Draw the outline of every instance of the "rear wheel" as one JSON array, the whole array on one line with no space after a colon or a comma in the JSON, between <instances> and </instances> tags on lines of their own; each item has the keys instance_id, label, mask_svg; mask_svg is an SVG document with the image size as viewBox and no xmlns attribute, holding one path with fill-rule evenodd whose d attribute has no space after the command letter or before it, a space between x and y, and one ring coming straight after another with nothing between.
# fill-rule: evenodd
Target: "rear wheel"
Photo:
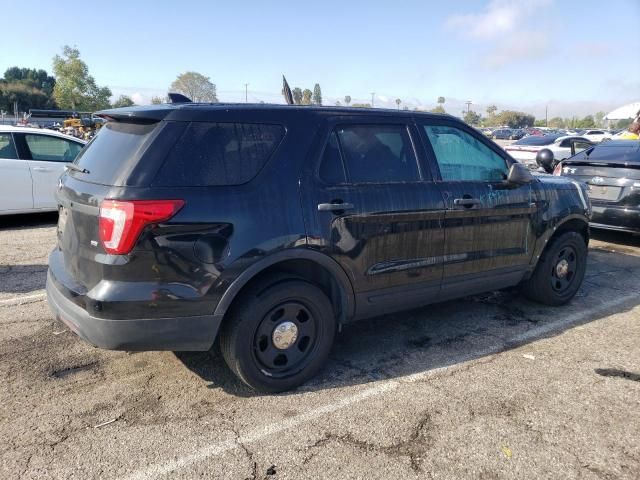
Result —
<instances>
[{"instance_id":1,"label":"rear wheel","mask_svg":"<svg viewBox=\"0 0 640 480\"><path fill-rule=\"evenodd\" d=\"M255 390L265 392L280 392L299 386L317 373L325 363L333 343L336 327L336 322L332 306L326 295L317 286L296 278L268 278L252 288L241 297L226 320L220 335L221 351L228 366L242 381Z\"/></svg>"},{"instance_id":2,"label":"rear wheel","mask_svg":"<svg viewBox=\"0 0 640 480\"><path fill-rule=\"evenodd\" d=\"M582 236L576 232L566 232L553 239L544 251L532 276L522 284L522 290L524 295L533 300L549 305L561 305L570 301L580 288L586 270L587 254L587 247Z\"/></svg>"}]
</instances>

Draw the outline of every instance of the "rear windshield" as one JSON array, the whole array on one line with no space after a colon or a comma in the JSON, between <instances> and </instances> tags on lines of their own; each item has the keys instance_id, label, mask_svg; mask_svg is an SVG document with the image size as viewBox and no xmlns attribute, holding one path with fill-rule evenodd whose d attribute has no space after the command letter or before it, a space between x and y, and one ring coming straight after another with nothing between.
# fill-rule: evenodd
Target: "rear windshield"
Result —
<instances>
[{"instance_id":1,"label":"rear windshield","mask_svg":"<svg viewBox=\"0 0 640 480\"><path fill-rule=\"evenodd\" d=\"M617 141L609 141L604 144L598 145L590 149L586 150L571 158L571 160L585 160L595 162L636 163L640 163L640 142L636 141L631 142Z\"/></svg>"},{"instance_id":2,"label":"rear windshield","mask_svg":"<svg viewBox=\"0 0 640 480\"><path fill-rule=\"evenodd\" d=\"M97 135L82 150L74 163L90 172L88 173L71 173L75 176L90 182L108 185L118 185L123 183L124 178L137 163L140 157L147 147L154 131L159 123L149 124L138 124L114 122L108 122L102 127Z\"/></svg>"},{"instance_id":3,"label":"rear windshield","mask_svg":"<svg viewBox=\"0 0 640 480\"><path fill-rule=\"evenodd\" d=\"M536 146L549 145L553 143L560 136L554 135L546 135L542 136L531 136L525 137L518 141L513 144L517 145L525 145Z\"/></svg>"},{"instance_id":4,"label":"rear windshield","mask_svg":"<svg viewBox=\"0 0 640 480\"><path fill-rule=\"evenodd\" d=\"M203 186L236 185L248 182L259 172L281 141L285 132L282 125L264 124L192 122L170 151L152 184L160 186Z\"/></svg>"}]
</instances>

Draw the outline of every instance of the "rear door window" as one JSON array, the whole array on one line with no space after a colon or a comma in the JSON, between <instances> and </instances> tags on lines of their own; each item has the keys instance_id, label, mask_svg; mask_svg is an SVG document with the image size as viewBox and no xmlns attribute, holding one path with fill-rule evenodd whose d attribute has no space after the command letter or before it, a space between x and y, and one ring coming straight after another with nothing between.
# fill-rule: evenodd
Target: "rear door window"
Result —
<instances>
[{"instance_id":1,"label":"rear door window","mask_svg":"<svg viewBox=\"0 0 640 480\"><path fill-rule=\"evenodd\" d=\"M0 159L16 159L18 158L17 154L12 138L11 134L5 133L0 133Z\"/></svg>"},{"instance_id":2,"label":"rear door window","mask_svg":"<svg viewBox=\"0 0 640 480\"><path fill-rule=\"evenodd\" d=\"M82 144L53 136L45 135L25 134L24 138L30 152L32 160L59 162L70 162L74 161L83 146Z\"/></svg>"},{"instance_id":3,"label":"rear door window","mask_svg":"<svg viewBox=\"0 0 640 480\"><path fill-rule=\"evenodd\" d=\"M420 181L420 175L412 143L406 125L351 125L338 127L336 131L344 158L348 178L350 183L379 183Z\"/></svg>"},{"instance_id":4,"label":"rear door window","mask_svg":"<svg viewBox=\"0 0 640 480\"><path fill-rule=\"evenodd\" d=\"M187 128L184 133L169 152L153 183L160 186L204 186L237 185L250 181L261 170L284 137L285 131L284 126L268 124L192 122Z\"/></svg>"}]
</instances>

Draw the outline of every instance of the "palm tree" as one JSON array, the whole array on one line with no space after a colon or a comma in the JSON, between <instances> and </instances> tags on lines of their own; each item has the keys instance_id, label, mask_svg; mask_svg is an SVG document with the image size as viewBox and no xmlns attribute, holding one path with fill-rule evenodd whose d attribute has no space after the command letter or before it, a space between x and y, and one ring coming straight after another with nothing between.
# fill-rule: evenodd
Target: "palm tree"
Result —
<instances>
[{"instance_id":1,"label":"palm tree","mask_svg":"<svg viewBox=\"0 0 640 480\"><path fill-rule=\"evenodd\" d=\"M395 101L396 105L397 103L398 110L400 109L400 105L402 102L400 98L397 98Z\"/></svg>"},{"instance_id":2,"label":"palm tree","mask_svg":"<svg viewBox=\"0 0 640 480\"><path fill-rule=\"evenodd\" d=\"M344 102L348 107L351 101L351 97L348 95L347 94L344 98Z\"/></svg>"}]
</instances>

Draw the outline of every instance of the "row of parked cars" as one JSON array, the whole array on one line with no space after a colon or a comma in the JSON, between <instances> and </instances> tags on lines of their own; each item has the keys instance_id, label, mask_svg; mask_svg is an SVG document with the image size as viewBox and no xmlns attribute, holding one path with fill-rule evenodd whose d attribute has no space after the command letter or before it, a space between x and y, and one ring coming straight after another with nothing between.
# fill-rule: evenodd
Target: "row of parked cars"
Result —
<instances>
[{"instance_id":1,"label":"row of parked cars","mask_svg":"<svg viewBox=\"0 0 640 480\"><path fill-rule=\"evenodd\" d=\"M49 132L12 130L5 137L5 165L45 161L64 164L67 170L48 187L58 212L57 244L49 259L47 294L52 312L82 338L102 348L133 350L207 350L218 340L225 361L238 378L255 390L273 392L294 388L312 377L326 361L336 332L346 322L518 284L533 301L560 306L573 298L585 275L590 218L594 226L640 232L640 141L595 143L573 138L567 145L558 137L540 147L568 148L567 158L546 148L530 152L503 149L460 120L446 115L413 112L293 106L180 103L108 110L100 113L108 122L70 164L72 152L39 154L32 136L75 141ZM519 152L531 155L543 171L534 171L515 157Z\"/></svg>"},{"instance_id":2,"label":"row of parked cars","mask_svg":"<svg viewBox=\"0 0 640 480\"><path fill-rule=\"evenodd\" d=\"M544 129L532 127L528 128L514 128L500 127L498 128L479 128L480 131L489 138L504 140L518 140L528 136L544 136L548 135L567 136L581 136L593 142L598 142L614 138L616 132L599 129L575 129L571 130L561 129Z\"/></svg>"}]
</instances>

